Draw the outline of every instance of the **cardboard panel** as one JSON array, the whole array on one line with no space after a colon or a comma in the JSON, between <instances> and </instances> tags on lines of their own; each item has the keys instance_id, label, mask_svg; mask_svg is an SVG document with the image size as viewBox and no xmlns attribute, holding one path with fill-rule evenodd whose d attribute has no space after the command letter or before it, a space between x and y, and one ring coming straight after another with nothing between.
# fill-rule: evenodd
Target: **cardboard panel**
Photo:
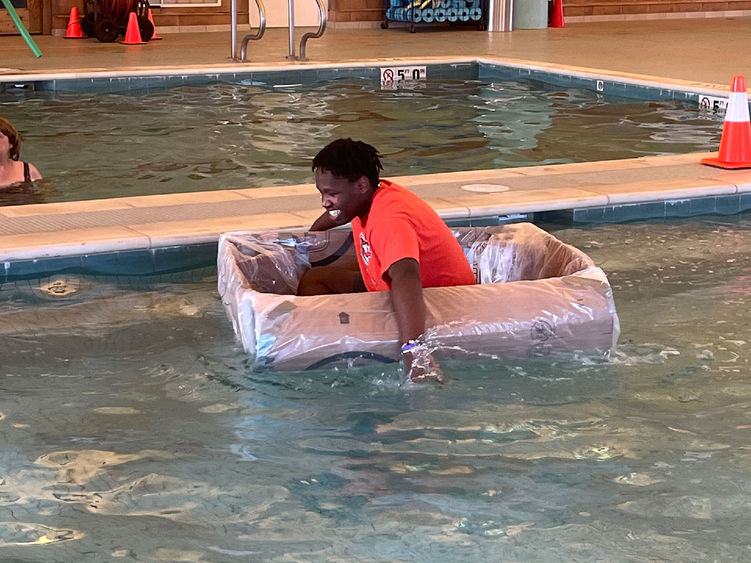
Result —
<instances>
[{"instance_id":1,"label":"cardboard panel","mask_svg":"<svg viewBox=\"0 0 751 563\"><path fill-rule=\"evenodd\" d=\"M529 357L576 350L604 351L615 345L620 331L611 289L604 274L587 255L527 222L499 227L465 228L454 231L481 283L470 286L426 288L423 292L427 310L425 338L438 358L471 356L479 354L503 357ZM221 236L218 255L219 291L239 339L259 366L283 370L313 369L345 364L360 356L370 361L400 361L397 326L388 291L305 297L295 295L297 279L312 263L352 264L352 245L347 245L347 230L323 233L229 233Z\"/></svg>"}]
</instances>

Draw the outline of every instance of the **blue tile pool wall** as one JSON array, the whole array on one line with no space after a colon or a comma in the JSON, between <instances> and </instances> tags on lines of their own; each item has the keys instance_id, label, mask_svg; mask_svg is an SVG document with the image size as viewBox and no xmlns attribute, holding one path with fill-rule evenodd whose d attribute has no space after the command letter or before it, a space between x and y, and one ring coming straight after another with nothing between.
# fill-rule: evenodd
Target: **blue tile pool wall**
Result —
<instances>
[{"instance_id":1,"label":"blue tile pool wall","mask_svg":"<svg viewBox=\"0 0 751 563\"><path fill-rule=\"evenodd\" d=\"M218 248L218 242L168 247L145 250L119 251L106 253L27 260L12 261L0 263L0 290L3 283L12 283L23 280L43 278L49 276L67 274L90 276L129 276L134 278L151 279L155 277L170 276L215 265Z\"/></svg>"},{"instance_id":2,"label":"blue tile pool wall","mask_svg":"<svg viewBox=\"0 0 751 563\"><path fill-rule=\"evenodd\" d=\"M594 91L604 95L647 101L672 100L694 102L698 103L699 93L682 90L656 87L610 80L603 78L575 76L528 68L490 64L479 64L477 79L486 82L523 79L534 80L550 85Z\"/></svg>"},{"instance_id":3,"label":"blue tile pool wall","mask_svg":"<svg viewBox=\"0 0 751 563\"><path fill-rule=\"evenodd\" d=\"M354 78L372 80L375 87L380 81L380 69L385 66L404 66L399 64L385 64L376 66L281 70L269 70L254 72L232 72L224 73L142 76L82 78L32 81L4 81L0 76L0 93L7 93L37 91L55 91L73 93L142 93L182 86L204 86L208 84L224 83L254 85L261 87L275 87L297 85L304 85ZM478 80L478 64L473 62L466 63L434 64L428 66L428 79Z\"/></svg>"},{"instance_id":4,"label":"blue tile pool wall","mask_svg":"<svg viewBox=\"0 0 751 563\"><path fill-rule=\"evenodd\" d=\"M535 221L562 223L620 223L647 219L664 218L684 218L712 214L729 215L751 210L751 194L735 194L731 195L715 196L641 203L613 205L607 206L534 213Z\"/></svg>"},{"instance_id":5,"label":"blue tile pool wall","mask_svg":"<svg viewBox=\"0 0 751 563\"><path fill-rule=\"evenodd\" d=\"M380 80L380 68L387 66L404 66L408 63L385 62L374 66L274 70L197 74L184 74L145 76L102 77L29 81L16 81L0 78L0 93L7 93L34 91L54 91L75 93L141 93L181 86L202 86L213 83L239 83L264 87L278 87L286 85L301 85L355 78L372 80L377 85ZM468 61L460 63L427 64L427 79L480 80L486 82L523 79L535 80L548 85L584 89L611 96L642 100L672 100L698 102L699 94L695 92L635 84L601 78L575 76L530 68Z\"/></svg>"}]
</instances>

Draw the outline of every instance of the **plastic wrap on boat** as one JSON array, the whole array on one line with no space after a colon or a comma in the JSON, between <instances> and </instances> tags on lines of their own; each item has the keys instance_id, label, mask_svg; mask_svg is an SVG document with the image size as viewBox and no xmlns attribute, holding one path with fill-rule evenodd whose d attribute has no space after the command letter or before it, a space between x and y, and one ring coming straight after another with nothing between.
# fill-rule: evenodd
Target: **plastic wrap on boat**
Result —
<instances>
[{"instance_id":1,"label":"plastic wrap on boat","mask_svg":"<svg viewBox=\"0 0 751 563\"><path fill-rule=\"evenodd\" d=\"M474 270L478 283L474 285L423 289L427 312L426 335L438 358L485 354L500 357L530 357L570 351L604 351L614 346L619 335L619 324L608 279L586 254L527 222L501 226L455 228L454 232ZM357 361L398 361L400 357L397 326L388 291L315 296L295 296L298 279L312 265L332 265L357 270L351 231L338 229L324 232L238 232L221 235L218 256L218 289L234 329L246 352L254 357L256 365L281 370L315 369Z\"/></svg>"}]
</instances>

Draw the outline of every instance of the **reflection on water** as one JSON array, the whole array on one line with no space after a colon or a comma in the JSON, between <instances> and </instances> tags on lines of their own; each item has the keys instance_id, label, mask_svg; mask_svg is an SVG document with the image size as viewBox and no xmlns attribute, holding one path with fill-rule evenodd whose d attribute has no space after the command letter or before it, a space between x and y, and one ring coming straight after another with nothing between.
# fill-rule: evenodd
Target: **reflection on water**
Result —
<instances>
[{"instance_id":1,"label":"reflection on water","mask_svg":"<svg viewBox=\"0 0 751 563\"><path fill-rule=\"evenodd\" d=\"M320 148L336 137L362 138L377 147L384 155L389 176L627 158L639 156L717 150L723 117L700 113L697 108L678 102L637 102L575 89L562 89L533 81L483 82L433 79L418 88L382 91L370 80L349 79L312 85L305 89L287 87L268 89L252 84L213 84L202 88L190 86L155 91L140 95L110 94L83 95L58 92L29 92L0 94L4 114L18 126L25 138L24 157L33 161L56 190L44 196L47 202L151 194L311 183L310 162Z\"/></svg>"},{"instance_id":2,"label":"reflection on water","mask_svg":"<svg viewBox=\"0 0 751 563\"><path fill-rule=\"evenodd\" d=\"M20 183L0 188L0 206L24 205L49 202L54 198L55 190L54 184L47 178L42 179L31 183Z\"/></svg>"},{"instance_id":3,"label":"reflection on water","mask_svg":"<svg viewBox=\"0 0 751 563\"><path fill-rule=\"evenodd\" d=\"M751 215L731 217L553 229L557 236L586 250L610 276L622 325L622 341L609 357L574 355L509 362L485 358L442 364L451 381L444 386L400 387L401 378L395 365L372 365L358 370L291 373L254 372L235 342L217 295L213 270L164 283L130 278L95 279L71 275L0 286L1 401L0 406L0 557L5 560L44 561L362 561L746 560L748 552L751 452L750 288Z\"/></svg>"}]
</instances>

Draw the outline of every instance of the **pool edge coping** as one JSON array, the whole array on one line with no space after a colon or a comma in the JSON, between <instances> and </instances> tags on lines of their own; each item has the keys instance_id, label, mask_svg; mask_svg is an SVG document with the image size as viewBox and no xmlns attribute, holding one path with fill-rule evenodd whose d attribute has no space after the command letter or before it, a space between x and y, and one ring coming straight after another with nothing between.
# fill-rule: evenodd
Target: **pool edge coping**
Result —
<instances>
[{"instance_id":1,"label":"pool edge coping","mask_svg":"<svg viewBox=\"0 0 751 563\"><path fill-rule=\"evenodd\" d=\"M0 207L0 262L11 262L134 250L146 250L215 242L226 231L294 229L306 228L321 212L314 184L301 184L292 186L211 191ZM701 165L698 160L709 153L690 153L686 155L661 156L607 161L389 177L422 195L446 221L471 221L500 216L549 212L569 212L610 208L637 211L634 206L660 204L674 210L680 202L709 198L736 197L751 202L751 171L729 171ZM463 184L495 184L512 188L496 193L472 193L462 189ZM681 173L683 178L659 178L667 172ZM196 218L208 206L216 215ZM54 229L55 222L78 227ZM284 205L285 200L296 202L297 210Z\"/></svg>"}]
</instances>

